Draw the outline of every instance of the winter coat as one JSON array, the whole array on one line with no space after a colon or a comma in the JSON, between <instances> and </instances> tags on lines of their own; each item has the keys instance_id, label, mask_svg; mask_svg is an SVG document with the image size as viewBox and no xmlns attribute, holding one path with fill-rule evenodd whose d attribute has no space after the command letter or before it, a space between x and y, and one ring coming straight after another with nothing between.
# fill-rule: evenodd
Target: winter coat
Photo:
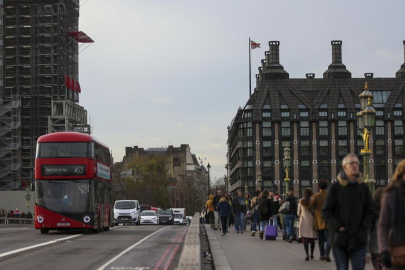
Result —
<instances>
[{"instance_id":1,"label":"winter coat","mask_svg":"<svg viewBox=\"0 0 405 270\"><path fill-rule=\"evenodd\" d=\"M394 184L394 188L386 191L383 195L381 208L379 217L378 232L378 236L379 252L389 251L391 247L405 246L405 238L404 240L405 232L405 226L403 226L405 217L405 213L400 214L401 210L404 211L405 205L405 182L402 180L396 180ZM392 230L392 223L394 222L399 226L395 227L401 229L403 234L399 233L395 238L391 236ZM401 200L397 201L397 195L398 195ZM402 209L399 209L400 204L402 204Z\"/></svg>"},{"instance_id":2,"label":"winter coat","mask_svg":"<svg viewBox=\"0 0 405 270\"><path fill-rule=\"evenodd\" d=\"M206 203L206 207L207 211L208 211L210 212L215 210L213 204L212 205L213 195L211 195L210 194L209 199Z\"/></svg>"},{"instance_id":3,"label":"winter coat","mask_svg":"<svg viewBox=\"0 0 405 270\"><path fill-rule=\"evenodd\" d=\"M378 248L378 241L377 237L378 225L378 218L375 218L374 223L370 232L369 233L367 247L367 253L373 254L377 254L379 253Z\"/></svg>"},{"instance_id":4,"label":"winter coat","mask_svg":"<svg viewBox=\"0 0 405 270\"><path fill-rule=\"evenodd\" d=\"M303 204L302 206L302 201L301 199L298 208L297 214L299 217L299 237L310 238L317 238L317 234L315 230L314 229L314 221L315 217L313 213L311 213L312 210L307 209Z\"/></svg>"},{"instance_id":5,"label":"winter coat","mask_svg":"<svg viewBox=\"0 0 405 270\"><path fill-rule=\"evenodd\" d=\"M220 201L217 207L217 211L218 210L220 216L223 217L228 217L231 212L231 208L230 204L226 201L222 201L221 203Z\"/></svg>"},{"instance_id":6,"label":"winter coat","mask_svg":"<svg viewBox=\"0 0 405 270\"><path fill-rule=\"evenodd\" d=\"M297 198L293 196L288 196L286 199L286 201L290 203L289 206L289 211L284 215L290 214L297 215L298 206L297 203Z\"/></svg>"},{"instance_id":7,"label":"winter coat","mask_svg":"<svg viewBox=\"0 0 405 270\"><path fill-rule=\"evenodd\" d=\"M320 192L316 193L311 200L309 205L308 207L309 209L314 211L315 217L315 230L323 230L326 228L326 224L322 216L322 211L327 195L327 191L325 190L320 190Z\"/></svg>"},{"instance_id":8,"label":"winter coat","mask_svg":"<svg viewBox=\"0 0 405 270\"><path fill-rule=\"evenodd\" d=\"M216 195L215 195L212 202L213 205L215 210L216 210L220 200L221 199L220 196Z\"/></svg>"},{"instance_id":9,"label":"winter coat","mask_svg":"<svg viewBox=\"0 0 405 270\"><path fill-rule=\"evenodd\" d=\"M251 210L255 211L259 211L258 210L257 208L259 199L257 197L253 197L251 201L251 206L250 204Z\"/></svg>"},{"instance_id":10,"label":"winter coat","mask_svg":"<svg viewBox=\"0 0 405 270\"><path fill-rule=\"evenodd\" d=\"M373 205L369 188L364 182L360 174L359 174L354 182L350 182L343 171L337 177L338 181L332 184L327 195L323 210L323 217L327 225L330 229L330 241L332 247L349 250L355 250L361 248L366 247L368 232L371 228L374 217L373 209ZM338 231L342 226L344 231Z\"/></svg>"},{"instance_id":11,"label":"winter coat","mask_svg":"<svg viewBox=\"0 0 405 270\"><path fill-rule=\"evenodd\" d=\"M244 199L246 207L246 211L249 210L251 210L251 199Z\"/></svg>"},{"instance_id":12,"label":"winter coat","mask_svg":"<svg viewBox=\"0 0 405 270\"><path fill-rule=\"evenodd\" d=\"M240 213L241 212L245 213L246 212L246 208L244 200L240 197L235 197L232 202L232 206L233 214L236 215Z\"/></svg>"},{"instance_id":13,"label":"winter coat","mask_svg":"<svg viewBox=\"0 0 405 270\"><path fill-rule=\"evenodd\" d=\"M280 199L276 197L272 197L268 198L272 201L272 215L276 215L278 213L280 206Z\"/></svg>"},{"instance_id":14,"label":"winter coat","mask_svg":"<svg viewBox=\"0 0 405 270\"><path fill-rule=\"evenodd\" d=\"M258 203L259 205L258 209L259 213L259 221L268 221L273 214L273 205L272 201L268 198L266 197L264 197L260 199ZM261 204L264 204L267 209L267 213L264 213L260 211L261 207Z\"/></svg>"}]
</instances>

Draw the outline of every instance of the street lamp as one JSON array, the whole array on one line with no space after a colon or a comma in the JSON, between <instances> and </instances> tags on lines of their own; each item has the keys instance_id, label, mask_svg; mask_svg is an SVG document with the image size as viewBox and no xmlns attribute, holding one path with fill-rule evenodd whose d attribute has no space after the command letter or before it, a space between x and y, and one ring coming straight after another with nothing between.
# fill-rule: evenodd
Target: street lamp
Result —
<instances>
[{"instance_id":1,"label":"street lamp","mask_svg":"<svg viewBox=\"0 0 405 270\"><path fill-rule=\"evenodd\" d=\"M257 190L261 191L262 183L263 182L262 177L262 173L259 172L257 175L256 185L257 189Z\"/></svg>"},{"instance_id":2,"label":"street lamp","mask_svg":"<svg viewBox=\"0 0 405 270\"><path fill-rule=\"evenodd\" d=\"M209 163L208 163L207 167L208 171L208 198L210 194L210 169L211 167Z\"/></svg>"},{"instance_id":3,"label":"street lamp","mask_svg":"<svg viewBox=\"0 0 405 270\"><path fill-rule=\"evenodd\" d=\"M364 167L364 172L365 182L369 187L373 195L375 186L375 180L369 178L369 159L372 153L372 149L370 149L369 144L370 136L372 132L372 128L375 127L375 122L376 112L372 105L373 95L368 89L368 84L369 83L365 82L364 91L359 95L361 107L362 111L357 114L358 120L358 127L362 134L362 138L364 143L364 148L360 150L363 157Z\"/></svg>"},{"instance_id":4,"label":"street lamp","mask_svg":"<svg viewBox=\"0 0 405 270\"><path fill-rule=\"evenodd\" d=\"M27 209L27 214L29 211L29 204L31 197L30 190L28 186L27 185L25 196L26 202L26 206L28 210Z\"/></svg>"},{"instance_id":5,"label":"street lamp","mask_svg":"<svg viewBox=\"0 0 405 270\"><path fill-rule=\"evenodd\" d=\"M284 154L283 163L286 174L286 176L284 179L284 180L286 187L286 195L288 195L289 189L289 182L290 180L289 175L289 171L291 166L291 162L290 151L291 151L289 147L285 147L284 150Z\"/></svg>"}]
</instances>

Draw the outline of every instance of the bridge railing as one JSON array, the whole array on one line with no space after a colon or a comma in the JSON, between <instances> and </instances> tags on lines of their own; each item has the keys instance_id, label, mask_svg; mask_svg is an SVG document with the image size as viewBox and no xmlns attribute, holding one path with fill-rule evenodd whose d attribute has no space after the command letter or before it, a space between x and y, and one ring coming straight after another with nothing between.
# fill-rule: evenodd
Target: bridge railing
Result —
<instances>
[{"instance_id":1,"label":"bridge railing","mask_svg":"<svg viewBox=\"0 0 405 270\"><path fill-rule=\"evenodd\" d=\"M13 218L3 217L1 218L0 219L0 224L34 224L34 219L20 218Z\"/></svg>"},{"instance_id":2,"label":"bridge railing","mask_svg":"<svg viewBox=\"0 0 405 270\"><path fill-rule=\"evenodd\" d=\"M201 255L200 232L200 213L196 212L190 224L186 235L182 252L180 258L177 270L201 270Z\"/></svg>"}]
</instances>

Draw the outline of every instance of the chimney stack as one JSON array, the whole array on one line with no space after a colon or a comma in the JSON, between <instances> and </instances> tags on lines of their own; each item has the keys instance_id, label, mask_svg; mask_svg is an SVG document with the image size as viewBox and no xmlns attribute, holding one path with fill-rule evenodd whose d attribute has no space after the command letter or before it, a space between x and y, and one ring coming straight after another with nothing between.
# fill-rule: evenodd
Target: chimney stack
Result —
<instances>
[{"instance_id":1,"label":"chimney stack","mask_svg":"<svg viewBox=\"0 0 405 270\"><path fill-rule=\"evenodd\" d=\"M396 76L396 78L405 78L405 40L403 41L404 49L404 62L401 66L401 67L399 71L397 71Z\"/></svg>"},{"instance_id":2,"label":"chimney stack","mask_svg":"<svg viewBox=\"0 0 405 270\"><path fill-rule=\"evenodd\" d=\"M307 73L306 76L307 79L314 79L315 78L315 74L313 73Z\"/></svg>"},{"instance_id":3,"label":"chimney stack","mask_svg":"<svg viewBox=\"0 0 405 270\"><path fill-rule=\"evenodd\" d=\"M278 41L271 41L269 42L270 50L270 64L280 64L279 54L279 50L280 42Z\"/></svg>"},{"instance_id":4,"label":"chimney stack","mask_svg":"<svg viewBox=\"0 0 405 270\"><path fill-rule=\"evenodd\" d=\"M345 65L342 62L342 41L338 40L333 40L332 42L331 40L332 50L332 62L329 66L327 71L324 72L323 77L323 78L327 79L327 78L331 79L340 78L351 78L351 72L347 70Z\"/></svg>"},{"instance_id":5,"label":"chimney stack","mask_svg":"<svg viewBox=\"0 0 405 270\"><path fill-rule=\"evenodd\" d=\"M266 60L264 59L261 60L262 67L262 71L265 71L266 69Z\"/></svg>"},{"instance_id":6,"label":"chimney stack","mask_svg":"<svg viewBox=\"0 0 405 270\"><path fill-rule=\"evenodd\" d=\"M371 73L364 73L364 75L365 79L372 78L373 78L373 75L375 74Z\"/></svg>"},{"instance_id":7,"label":"chimney stack","mask_svg":"<svg viewBox=\"0 0 405 270\"><path fill-rule=\"evenodd\" d=\"M335 41L331 41L332 49L332 63L342 63L342 41L338 40L333 40Z\"/></svg>"},{"instance_id":8,"label":"chimney stack","mask_svg":"<svg viewBox=\"0 0 405 270\"><path fill-rule=\"evenodd\" d=\"M254 90L255 92L259 90L258 89L260 83L260 79L259 74L257 74L255 75L256 81L256 86Z\"/></svg>"},{"instance_id":9,"label":"chimney stack","mask_svg":"<svg viewBox=\"0 0 405 270\"><path fill-rule=\"evenodd\" d=\"M270 41L269 44L269 51L266 51L265 54L266 69L264 70L263 71L264 78L269 79L287 79L289 78L289 74L285 71L283 66L280 63L279 49L280 43L279 41Z\"/></svg>"}]
</instances>

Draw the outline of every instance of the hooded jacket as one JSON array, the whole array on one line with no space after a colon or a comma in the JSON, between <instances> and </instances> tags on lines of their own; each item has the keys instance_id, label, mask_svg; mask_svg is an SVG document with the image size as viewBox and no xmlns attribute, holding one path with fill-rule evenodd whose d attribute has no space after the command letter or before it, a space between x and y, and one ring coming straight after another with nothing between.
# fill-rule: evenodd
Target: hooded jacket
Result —
<instances>
[{"instance_id":1,"label":"hooded jacket","mask_svg":"<svg viewBox=\"0 0 405 270\"><path fill-rule=\"evenodd\" d=\"M356 177L356 181L350 182L343 170L337 177L338 181L332 184L328 192L322 213L323 213L323 218L330 229L330 237L332 247L349 250L355 250L366 246L368 233L371 228L374 217L372 200L369 188L364 182L360 174ZM338 231L342 226L344 231Z\"/></svg>"},{"instance_id":2,"label":"hooded jacket","mask_svg":"<svg viewBox=\"0 0 405 270\"><path fill-rule=\"evenodd\" d=\"M289 207L289 211L286 213L284 214L291 214L296 216L297 214L298 207L297 198L292 195L291 195L286 198L286 201L290 203Z\"/></svg>"},{"instance_id":3,"label":"hooded jacket","mask_svg":"<svg viewBox=\"0 0 405 270\"><path fill-rule=\"evenodd\" d=\"M213 205L212 202L214 196L212 194L211 196L210 194L209 199L206 203L206 207L209 212L213 211L215 210Z\"/></svg>"}]
</instances>

